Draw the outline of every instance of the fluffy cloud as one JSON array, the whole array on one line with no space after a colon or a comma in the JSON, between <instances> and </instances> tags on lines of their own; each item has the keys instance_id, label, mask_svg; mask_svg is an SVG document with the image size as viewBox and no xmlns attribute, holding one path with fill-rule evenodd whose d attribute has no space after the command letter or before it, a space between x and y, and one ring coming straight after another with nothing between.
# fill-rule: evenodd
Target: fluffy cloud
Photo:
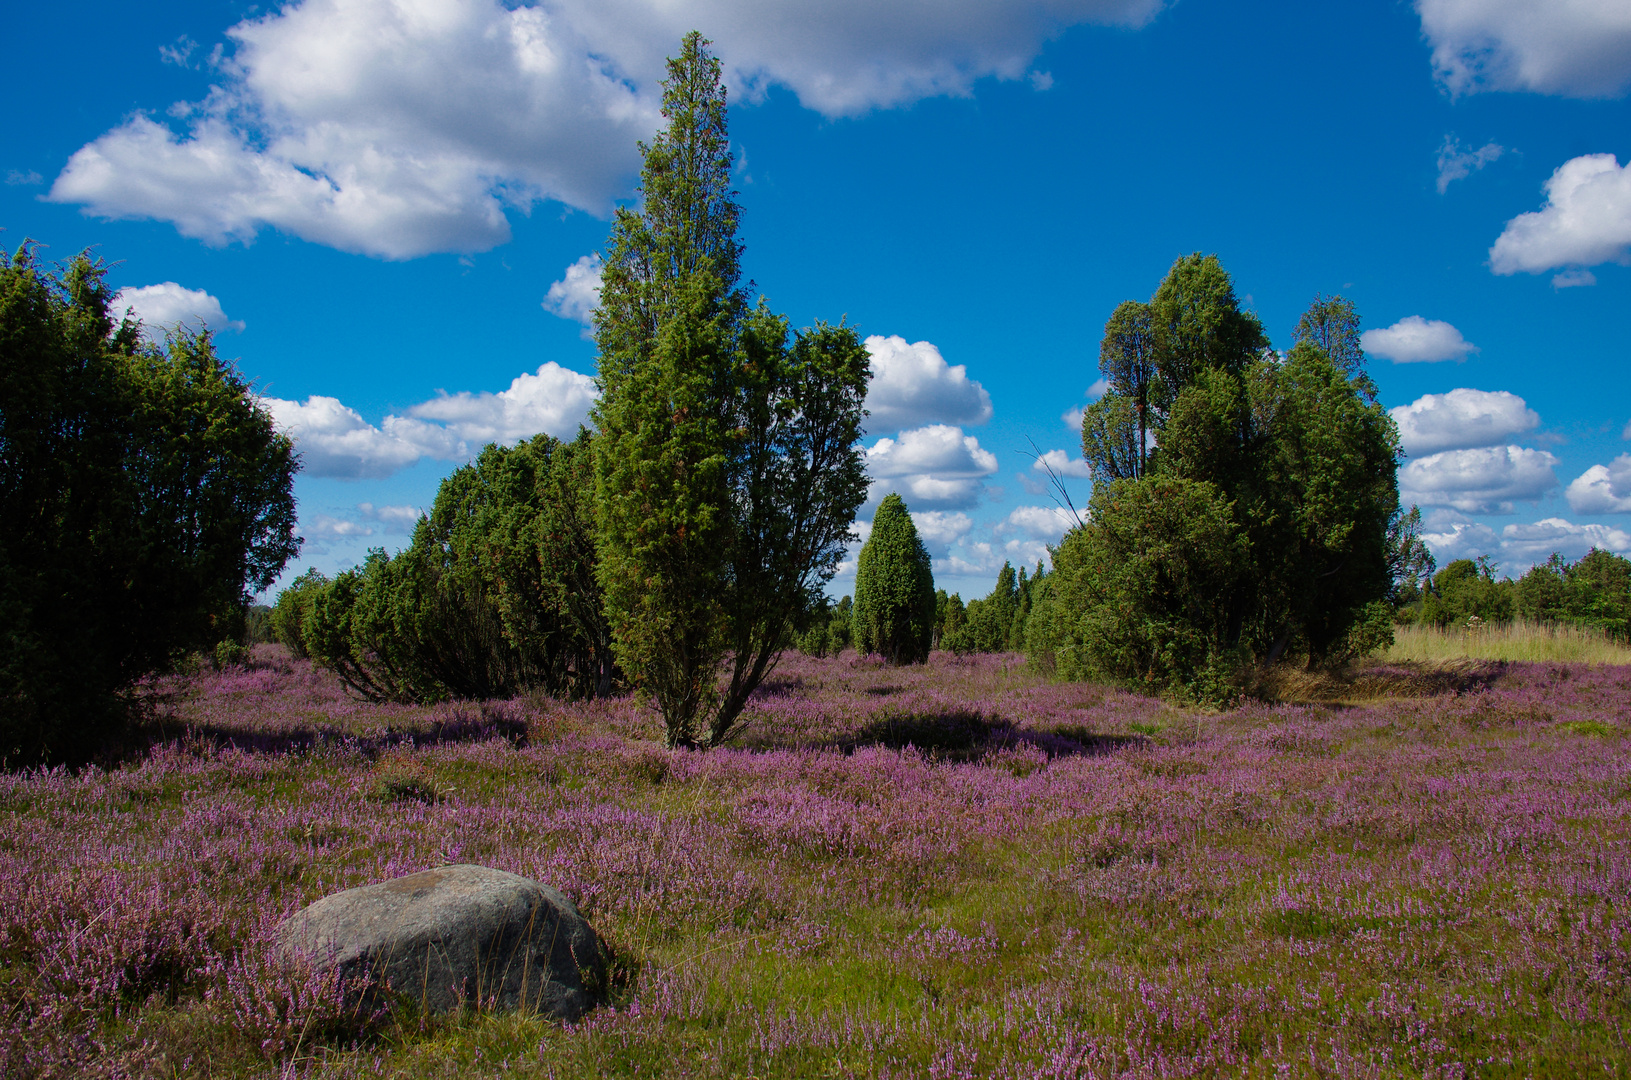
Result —
<instances>
[{"instance_id":1,"label":"fluffy cloud","mask_svg":"<svg viewBox=\"0 0 1631 1080\"><path fill-rule=\"evenodd\" d=\"M365 502L357 505L357 511L364 519L380 523L385 532L404 534L412 532L422 514L420 508L405 505L397 506L375 506L371 503Z\"/></svg>"},{"instance_id":2,"label":"fluffy cloud","mask_svg":"<svg viewBox=\"0 0 1631 1080\"><path fill-rule=\"evenodd\" d=\"M593 59L595 51L567 20L542 7L507 8L496 0L454 0L434 5L395 0L306 0L231 28L236 53L222 70L227 80L194 109L185 134L139 115L74 153L49 196L106 218L156 218L173 222L182 233L217 244L252 238L262 227L277 228L317 243L388 258L407 258L431 252L485 250L510 238L504 205L526 206L543 197L601 213L637 166L636 139L649 136L658 121L654 98Z\"/></svg>"},{"instance_id":3,"label":"fluffy cloud","mask_svg":"<svg viewBox=\"0 0 1631 1080\"><path fill-rule=\"evenodd\" d=\"M194 332L204 327L214 331L228 330L241 331L246 325L241 321L228 319L219 300L203 290L188 289L174 282L166 282L156 285L122 288L114 296L111 309L116 315L128 311L143 322L142 336L151 341L161 337L163 332L183 325Z\"/></svg>"},{"instance_id":4,"label":"fluffy cloud","mask_svg":"<svg viewBox=\"0 0 1631 1080\"><path fill-rule=\"evenodd\" d=\"M203 101L173 110L184 131L139 114L74 153L49 195L103 218L156 218L209 243L245 242L267 227L340 249L400 260L436 251L484 251L510 238L506 210L548 199L601 214L625 192L638 160L635 143L656 130L663 60L692 27L712 38L739 99L757 100L774 84L789 87L806 106L833 117L944 95L967 95L980 77L1024 78L1046 39L1083 22L1139 27L1155 16L1163 0L957 0L936 6L932 19L898 3L798 0L773 5L736 0L549 0L529 7L488 0L302 0L231 27L232 53L215 61L221 81Z\"/></svg>"},{"instance_id":5,"label":"fluffy cloud","mask_svg":"<svg viewBox=\"0 0 1631 1080\"><path fill-rule=\"evenodd\" d=\"M1490 265L1495 274L1509 275L1521 272L1536 274L1559 267L1595 265L1608 262L1631 263L1631 163L1622 169L1613 154L1593 154L1572 158L1557 169L1546 183L1547 205L1541 210L1522 214L1510 220L1489 251ZM1559 275L1553 283L1562 287L1595 283L1578 276Z\"/></svg>"},{"instance_id":6,"label":"fluffy cloud","mask_svg":"<svg viewBox=\"0 0 1631 1080\"><path fill-rule=\"evenodd\" d=\"M791 88L803 105L827 116L853 115L942 95L967 96L979 78L1028 79L1040 90L1052 82L1030 68L1044 41L1068 27L1083 24L1144 26L1163 6L1163 0L949 0L927 8L886 0L784 0L774 5L747 0L577 0L559 5L592 43L622 69L652 79L659 77L664 59L684 33L695 27L712 40L741 96L756 101L772 84Z\"/></svg>"},{"instance_id":7,"label":"fluffy cloud","mask_svg":"<svg viewBox=\"0 0 1631 1080\"><path fill-rule=\"evenodd\" d=\"M1434 362L1449 360L1463 361L1468 354L1480 351L1477 346L1465 340L1460 331L1450 324L1440 320L1428 320L1418 316L1408 316L1389 327L1367 330L1361 336L1361 346L1367 351L1397 363Z\"/></svg>"},{"instance_id":8,"label":"fluffy cloud","mask_svg":"<svg viewBox=\"0 0 1631 1080\"><path fill-rule=\"evenodd\" d=\"M1443 195L1452 182L1466 177L1499 159L1507 150L1493 141L1474 151L1463 147L1453 135L1447 135L1439 151L1437 160L1438 170L1437 191Z\"/></svg>"},{"instance_id":9,"label":"fluffy cloud","mask_svg":"<svg viewBox=\"0 0 1631 1080\"><path fill-rule=\"evenodd\" d=\"M441 422L455 438L477 445L493 442L505 443L544 432L561 439L574 437L597 397L593 379L548 361L535 374L520 374L507 390L495 394L462 392L455 395L443 395L407 410L410 417Z\"/></svg>"},{"instance_id":10,"label":"fluffy cloud","mask_svg":"<svg viewBox=\"0 0 1631 1080\"><path fill-rule=\"evenodd\" d=\"M964 435L958 426L932 425L902 432L897 438L883 438L865 451L866 467L874 479L868 501L874 501L891 491L898 491L910 506L924 509L963 510L977 503L984 488L982 478L997 472L996 456L980 447L976 438Z\"/></svg>"},{"instance_id":11,"label":"fluffy cloud","mask_svg":"<svg viewBox=\"0 0 1631 1080\"><path fill-rule=\"evenodd\" d=\"M934 511L912 511L910 516L919 535L926 547L932 551L944 551L969 533L973 526L972 520L968 515L958 512Z\"/></svg>"},{"instance_id":12,"label":"fluffy cloud","mask_svg":"<svg viewBox=\"0 0 1631 1080\"><path fill-rule=\"evenodd\" d=\"M1075 516L1061 507L1022 506L1014 509L995 529L1000 534L1020 534L1035 541L1056 542L1070 529L1076 527L1079 523Z\"/></svg>"},{"instance_id":13,"label":"fluffy cloud","mask_svg":"<svg viewBox=\"0 0 1631 1080\"><path fill-rule=\"evenodd\" d=\"M364 538L374 535L374 529L357 522L320 513L309 519L301 519L300 526L307 539L328 540L342 540Z\"/></svg>"},{"instance_id":14,"label":"fluffy cloud","mask_svg":"<svg viewBox=\"0 0 1631 1080\"><path fill-rule=\"evenodd\" d=\"M1416 0L1424 35L1433 47L1432 60L1436 75L1454 94L1479 90L1528 90L1579 97L1612 97L1623 93L1631 79L1631 9L1618 0L1548 0L1543 4L1526 0Z\"/></svg>"},{"instance_id":15,"label":"fluffy cloud","mask_svg":"<svg viewBox=\"0 0 1631 1080\"><path fill-rule=\"evenodd\" d=\"M983 424L993 416L990 395L979 382L968 379L966 365L949 366L936 346L926 341L908 343L900 335L866 337L865 345L871 357L872 373L865 404L870 414L865 423L869 432L899 431L928 424Z\"/></svg>"},{"instance_id":16,"label":"fluffy cloud","mask_svg":"<svg viewBox=\"0 0 1631 1080\"><path fill-rule=\"evenodd\" d=\"M1070 458L1067 451L1060 449L1053 449L1043 453L1033 463L1033 471L1048 473L1051 469L1052 474L1064 477L1088 478L1092 475L1090 465L1081 458ZM1076 423L1079 429L1080 423L1079 417Z\"/></svg>"},{"instance_id":17,"label":"fluffy cloud","mask_svg":"<svg viewBox=\"0 0 1631 1080\"><path fill-rule=\"evenodd\" d=\"M1509 524L1502 531L1501 551L1513 563L1527 566L1543 560L1555 551L1569 558L1577 558L1595 547L1618 553L1631 552L1631 535L1620 529L1598 524L1575 524L1561 518L1553 517L1530 524Z\"/></svg>"},{"instance_id":18,"label":"fluffy cloud","mask_svg":"<svg viewBox=\"0 0 1631 1080\"><path fill-rule=\"evenodd\" d=\"M1499 549L1499 540L1493 529L1484 524L1466 521L1442 522L1436 527L1430 526L1423 531L1422 538L1432 552L1436 560L1441 566L1455 558L1474 558L1480 555L1496 553Z\"/></svg>"},{"instance_id":19,"label":"fluffy cloud","mask_svg":"<svg viewBox=\"0 0 1631 1080\"><path fill-rule=\"evenodd\" d=\"M1575 512L1585 514L1616 513L1631 513L1631 455L1621 454L1607 465L1598 464L1591 467L1573 481L1566 490L1566 497L1570 506Z\"/></svg>"},{"instance_id":20,"label":"fluffy cloud","mask_svg":"<svg viewBox=\"0 0 1631 1080\"><path fill-rule=\"evenodd\" d=\"M1513 501L1536 501L1558 484L1554 471L1559 459L1548 452L1514 446L1445 451L1411 461L1399 473L1401 503L1451 507L1466 513L1511 513Z\"/></svg>"},{"instance_id":21,"label":"fluffy cloud","mask_svg":"<svg viewBox=\"0 0 1631 1080\"><path fill-rule=\"evenodd\" d=\"M261 404L270 411L277 426L293 439L302 461L302 472L308 476L346 479L383 478L427 456L453 461L468 456L468 447L443 429L421 422L388 415L378 428L368 422L358 413L332 397L313 395L304 402L262 397Z\"/></svg>"},{"instance_id":22,"label":"fluffy cloud","mask_svg":"<svg viewBox=\"0 0 1631 1080\"><path fill-rule=\"evenodd\" d=\"M1491 392L1459 388L1442 395L1427 394L1411 404L1389 410L1398 427L1403 448L1410 455L1431 454L1446 450L1485 447L1504 444L1514 436L1533 430L1541 419L1520 397L1505 391Z\"/></svg>"},{"instance_id":23,"label":"fluffy cloud","mask_svg":"<svg viewBox=\"0 0 1631 1080\"><path fill-rule=\"evenodd\" d=\"M571 266L566 269L563 279L555 282L550 287L542 304L547 311L560 317L579 322L586 327L592 326L594 314L600 304L602 261L598 252L581 257Z\"/></svg>"},{"instance_id":24,"label":"fluffy cloud","mask_svg":"<svg viewBox=\"0 0 1631 1080\"><path fill-rule=\"evenodd\" d=\"M294 440L306 476L344 479L383 478L426 457L444 460L465 460L474 448L490 442L508 443L543 431L560 438L573 437L596 397L592 379L547 361L535 374L521 374L505 392L444 394L407 410L408 416L387 416L377 428L336 398L314 395L302 402L273 398L261 398L277 425ZM381 507L377 520L390 524L410 508Z\"/></svg>"}]
</instances>

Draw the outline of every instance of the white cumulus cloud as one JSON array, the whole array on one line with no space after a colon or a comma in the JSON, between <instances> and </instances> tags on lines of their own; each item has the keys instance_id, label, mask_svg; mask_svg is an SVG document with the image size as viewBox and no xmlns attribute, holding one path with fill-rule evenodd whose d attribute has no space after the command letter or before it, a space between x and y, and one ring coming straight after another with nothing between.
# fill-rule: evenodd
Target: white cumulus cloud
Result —
<instances>
[{"instance_id":1,"label":"white cumulus cloud","mask_svg":"<svg viewBox=\"0 0 1631 1080\"><path fill-rule=\"evenodd\" d=\"M1594 547L1622 554L1631 550L1631 535L1621 529L1599 524L1576 524L1562 518L1553 517L1529 524L1509 524L1502 529L1501 551L1513 564L1530 565L1545 559L1555 550L1568 558L1578 558Z\"/></svg>"},{"instance_id":2,"label":"white cumulus cloud","mask_svg":"<svg viewBox=\"0 0 1631 1080\"><path fill-rule=\"evenodd\" d=\"M1447 322L1413 315L1405 318L1388 327L1368 330L1361 334L1361 344L1364 350L1397 363L1434 362L1449 360L1463 361L1468 354L1480 351L1477 346L1465 340L1460 331Z\"/></svg>"},{"instance_id":3,"label":"white cumulus cloud","mask_svg":"<svg viewBox=\"0 0 1631 1080\"><path fill-rule=\"evenodd\" d=\"M293 438L305 475L341 479L383 478L426 457L454 461L470 458L473 449L491 442L508 443L544 432L559 438L573 438L597 396L592 379L547 361L535 374L520 374L505 392L442 394L407 410L407 416L388 415L377 427L334 397L314 395L302 402L273 398L261 398L279 428ZM389 525L400 524L411 507L386 507L364 510L364 515Z\"/></svg>"},{"instance_id":4,"label":"white cumulus cloud","mask_svg":"<svg viewBox=\"0 0 1631 1080\"><path fill-rule=\"evenodd\" d=\"M598 252L581 257L567 268L562 279L551 284L542 305L548 311L560 317L579 322L586 327L592 326L594 315L600 304L602 261Z\"/></svg>"},{"instance_id":5,"label":"white cumulus cloud","mask_svg":"<svg viewBox=\"0 0 1631 1080\"><path fill-rule=\"evenodd\" d=\"M407 258L435 251L482 251L510 238L505 205L525 207L540 197L602 213L638 165L634 140L649 136L659 118L650 86L640 90L593 58L596 50L559 14L539 6L508 8L495 0L304 0L229 29L237 49L224 68L227 79L196 107L181 133L140 114L74 153L49 195L105 218L155 218L173 222L183 234L217 244L249 239L266 226L336 248L390 258Z\"/></svg>"},{"instance_id":6,"label":"white cumulus cloud","mask_svg":"<svg viewBox=\"0 0 1631 1080\"><path fill-rule=\"evenodd\" d=\"M1437 189L1440 194L1444 194L1452 182L1466 177L1499 159L1507 150L1492 141L1475 151L1463 146L1453 135L1447 135L1439 150L1437 160L1438 172Z\"/></svg>"},{"instance_id":7,"label":"white cumulus cloud","mask_svg":"<svg viewBox=\"0 0 1631 1080\"><path fill-rule=\"evenodd\" d=\"M866 399L868 432L898 431L930 424L976 425L989 421L993 411L989 394L980 383L968 378L966 364L949 365L936 346L926 341L910 343L898 335L870 336L864 341L871 358L872 373Z\"/></svg>"},{"instance_id":8,"label":"white cumulus cloud","mask_svg":"<svg viewBox=\"0 0 1631 1080\"><path fill-rule=\"evenodd\" d=\"M404 534L412 532L422 514L421 510L417 507L405 505L394 505L377 506L368 502L357 504L357 511L366 520L380 523L385 532Z\"/></svg>"},{"instance_id":9,"label":"white cumulus cloud","mask_svg":"<svg viewBox=\"0 0 1631 1080\"><path fill-rule=\"evenodd\" d=\"M520 374L506 391L442 395L408 409L409 416L422 420L434 420L443 424L457 438L478 446L491 442L507 443L544 432L558 438L574 438L579 425L585 421L597 395L593 379L548 361L535 374Z\"/></svg>"},{"instance_id":10,"label":"white cumulus cloud","mask_svg":"<svg viewBox=\"0 0 1631 1080\"><path fill-rule=\"evenodd\" d=\"M1497 553L1501 544L1495 532L1486 524L1462 520L1440 520L1426 524L1422 536L1440 566L1459 558L1474 558L1480 555Z\"/></svg>"},{"instance_id":11,"label":"white cumulus cloud","mask_svg":"<svg viewBox=\"0 0 1631 1080\"><path fill-rule=\"evenodd\" d=\"M374 529L355 521L339 518L326 514L319 513L308 519L301 519L300 526L307 539L330 540L339 540L365 538L374 535Z\"/></svg>"},{"instance_id":12,"label":"white cumulus cloud","mask_svg":"<svg viewBox=\"0 0 1631 1080\"><path fill-rule=\"evenodd\" d=\"M1565 493L1571 509L1581 514L1631 513L1631 455L1621 454L1607 465L1599 464L1592 466L1570 483Z\"/></svg>"},{"instance_id":13,"label":"white cumulus cloud","mask_svg":"<svg viewBox=\"0 0 1631 1080\"><path fill-rule=\"evenodd\" d=\"M1019 534L1032 540L1044 542L1057 542L1068 530L1077 526L1080 522L1070 512L1057 506L1031 506L1016 507L995 529L1002 534Z\"/></svg>"},{"instance_id":14,"label":"white cumulus cloud","mask_svg":"<svg viewBox=\"0 0 1631 1080\"><path fill-rule=\"evenodd\" d=\"M1066 477L1089 478L1092 474L1090 465L1082 458L1071 458L1066 450L1052 449L1041 454L1033 463L1033 471L1045 473L1051 472L1056 475ZM1076 426L1081 426L1079 417Z\"/></svg>"},{"instance_id":15,"label":"white cumulus cloud","mask_svg":"<svg viewBox=\"0 0 1631 1080\"><path fill-rule=\"evenodd\" d=\"M1399 471L1401 503L1455 508L1466 513L1511 513L1513 501L1536 501L1558 484L1554 471L1559 459L1547 451L1511 446L1446 451L1413 460Z\"/></svg>"},{"instance_id":16,"label":"white cumulus cloud","mask_svg":"<svg viewBox=\"0 0 1631 1080\"><path fill-rule=\"evenodd\" d=\"M1409 405L1396 407L1389 412L1398 427L1403 449L1410 455L1431 454L1446 450L1494 446L1507 443L1512 437L1531 431L1540 424L1540 417L1518 396L1506 391L1489 392L1459 387L1445 394L1427 394Z\"/></svg>"},{"instance_id":17,"label":"white cumulus cloud","mask_svg":"<svg viewBox=\"0 0 1631 1080\"><path fill-rule=\"evenodd\" d=\"M195 332L201 329L242 331L246 326L242 321L229 319L217 298L201 289L188 289L174 282L166 282L154 285L122 288L114 296L110 311L117 317L127 312L143 322L142 336L149 341L161 339L163 332L182 326Z\"/></svg>"},{"instance_id":18,"label":"white cumulus cloud","mask_svg":"<svg viewBox=\"0 0 1631 1080\"><path fill-rule=\"evenodd\" d=\"M1613 97L1623 93L1631 82L1631 7L1618 0L1416 0L1424 37L1432 44L1434 73L1452 93L1492 90L1525 90L1579 97Z\"/></svg>"},{"instance_id":19,"label":"white cumulus cloud","mask_svg":"<svg viewBox=\"0 0 1631 1080\"><path fill-rule=\"evenodd\" d=\"M262 397L261 404L270 411L278 428L291 437L302 460L302 472L309 476L350 479L383 478L427 456L453 461L468 456L468 447L440 427L389 415L378 427L367 422L361 415L332 396L312 395L304 402Z\"/></svg>"},{"instance_id":20,"label":"white cumulus cloud","mask_svg":"<svg viewBox=\"0 0 1631 1080\"><path fill-rule=\"evenodd\" d=\"M140 113L74 153L49 195L101 218L157 218L213 245L249 240L266 227L344 250L399 260L437 251L485 251L511 236L506 212L548 199L599 214L627 192L638 161L635 142L655 132L664 60L693 27L713 40L737 99L758 100L774 85L789 87L804 105L832 117L944 95L967 95L980 78L1025 79L1045 42L1074 24L1142 26L1158 13L1164 0L949 0L928 11L900 2L790 0L772 4L733 0L549 0L531 5L485 0L297 0L227 29L232 46L215 65L221 79L204 100L171 110L176 127Z\"/></svg>"},{"instance_id":21,"label":"white cumulus cloud","mask_svg":"<svg viewBox=\"0 0 1631 1080\"><path fill-rule=\"evenodd\" d=\"M865 450L865 463L872 481L868 502L875 501L891 491L899 492L910 508L954 510L967 509L977 503L984 490L983 478L997 472L996 456L978 445L977 438L966 436L958 426L932 425L902 432L895 438L884 438Z\"/></svg>"},{"instance_id":22,"label":"white cumulus cloud","mask_svg":"<svg viewBox=\"0 0 1631 1080\"><path fill-rule=\"evenodd\" d=\"M974 525L972 519L963 512L931 511L912 511L910 515L920 538L931 552L944 552L948 547L968 534Z\"/></svg>"},{"instance_id":23,"label":"white cumulus cloud","mask_svg":"<svg viewBox=\"0 0 1631 1080\"><path fill-rule=\"evenodd\" d=\"M1631 163L1622 169L1613 154L1592 154L1573 158L1558 168L1546 183L1547 204L1542 210L1525 213L1510 220L1489 251L1490 265L1495 274L1508 275L1523 272L1534 274L1561 267L1581 267L1610 262L1631 263ZM1563 287L1596 283L1581 276L1558 275L1553 284Z\"/></svg>"}]
</instances>

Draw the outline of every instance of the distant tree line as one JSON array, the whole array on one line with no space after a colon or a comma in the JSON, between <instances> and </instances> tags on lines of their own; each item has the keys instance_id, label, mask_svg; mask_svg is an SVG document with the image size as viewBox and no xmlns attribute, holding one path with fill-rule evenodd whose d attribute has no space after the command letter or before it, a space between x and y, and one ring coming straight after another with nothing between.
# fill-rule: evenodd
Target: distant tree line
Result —
<instances>
[{"instance_id":1,"label":"distant tree line","mask_svg":"<svg viewBox=\"0 0 1631 1080\"><path fill-rule=\"evenodd\" d=\"M1572 626L1595 631L1618 640L1631 641L1631 560L1594 547L1573 563L1555 551L1546 562L1535 565L1517 579L1497 577L1497 566L1486 557L1453 560L1435 574L1414 582L1403 592L1397 616L1400 623L1429 625L1441 628L1466 625L1474 618L1484 623L1506 623L1517 619L1540 624Z\"/></svg>"}]
</instances>

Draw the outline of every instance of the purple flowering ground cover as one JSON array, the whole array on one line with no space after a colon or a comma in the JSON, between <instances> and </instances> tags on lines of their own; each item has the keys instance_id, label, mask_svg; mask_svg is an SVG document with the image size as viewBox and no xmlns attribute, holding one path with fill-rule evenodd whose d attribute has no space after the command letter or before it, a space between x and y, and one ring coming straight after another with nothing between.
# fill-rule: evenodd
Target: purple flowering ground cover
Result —
<instances>
[{"instance_id":1,"label":"purple flowering ground cover","mask_svg":"<svg viewBox=\"0 0 1631 1080\"><path fill-rule=\"evenodd\" d=\"M924 669L888 669L854 658L787 658L755 702L740 745L709 752L666 752L655 715L632 699L566 706L545 700L414 708L357 703L326 674L264 649L253 666L159 684L152 746L107 769L0 774L0 1076L100 1075L950 1077L1626 1075L1631 936L1631 668L1549 664L1467 666L1444 674L1378 667L1349 684L1348 703L1257 705L1209 715L1093 685L1053 683L1027 672L1020 657L934 658ZM609 1002L574 1026L472 1009L454 1018L349 1014L331 984L277 960L266 942L278 919L328 892L454 861L483 863L553 883L577 901L618 955Z\"/></svg>"}]
</instances>

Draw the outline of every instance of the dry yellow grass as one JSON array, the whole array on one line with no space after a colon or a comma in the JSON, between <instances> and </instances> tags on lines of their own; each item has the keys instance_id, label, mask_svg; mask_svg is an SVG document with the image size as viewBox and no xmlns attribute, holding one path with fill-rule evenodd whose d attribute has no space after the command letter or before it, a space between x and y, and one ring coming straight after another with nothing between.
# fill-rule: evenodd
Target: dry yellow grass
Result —
<instances>
[{"instance_id":1,"label":"dry yellow grass","mask_svg":"<svg viewBox=\"0 0 1631 1080\"><path fill-rule=\"evenodd\" d=\"M1511 623L1442 629L1419 626L1396 626L1394 645L1380 656L1387 661L1431 664L1442 661L1460 659L1518 661L1560 661L1599 664L1631 664L1631 647L1609 639L1601 633L1570 626L1554 626L1518 621Z\"/></svg>"}]
</instances>

